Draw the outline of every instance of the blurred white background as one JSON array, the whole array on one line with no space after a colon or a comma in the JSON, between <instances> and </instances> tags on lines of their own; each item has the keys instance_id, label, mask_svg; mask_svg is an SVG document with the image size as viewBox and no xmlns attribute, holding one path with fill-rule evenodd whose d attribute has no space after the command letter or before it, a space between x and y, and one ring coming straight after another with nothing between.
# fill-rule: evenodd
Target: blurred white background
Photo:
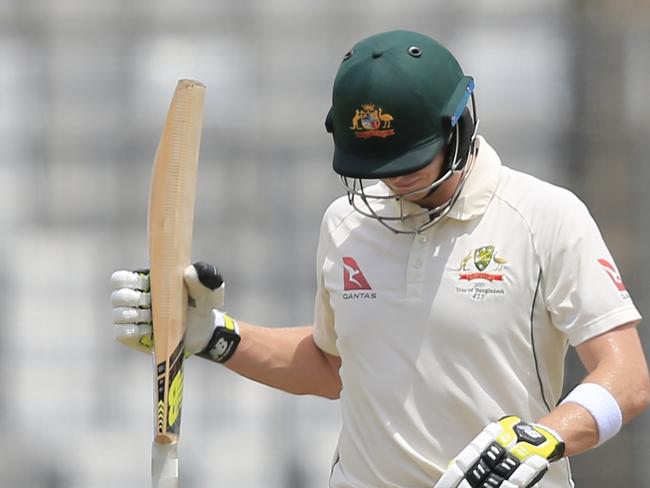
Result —
<instances>
[{"instance_id":1,"label":"blurred white background","mask_svg":"<svg viewBox=\"0 0 650 488\"><path fill-rule=\"evenodd\" d=\"M239 318L272 326L311 322L315 248L321 212L342 191L331 169L332 141L323 128L333 79L343 53L364 36L397 28L415 29L440 40L457 55L465 71L476 78L481 131L509 165L570 188L590 205L642 314L650 316L648 241L650 204L647 156L650 66L650 7L647 1L475 0L350 1L228 0L0 0L0 430L0 488L140 488L148 486L153 405L151 358L122 348L112 338L108 280L112 270L147 266L146 205L151 164L173 88L178 78L196 78L208 86L195 225L194 256L218 264L227 278L227 309ZM325 488L339 426L338 403L309 397L293 397L242 379L219 366L194 358L187 363L181 450L183 487ZM578 487L650 486L649 450L650 416L643 415L602 448L573 460ZM574 386L583 373L571 354L566 387Z\"/></svg>"}]
</instances>

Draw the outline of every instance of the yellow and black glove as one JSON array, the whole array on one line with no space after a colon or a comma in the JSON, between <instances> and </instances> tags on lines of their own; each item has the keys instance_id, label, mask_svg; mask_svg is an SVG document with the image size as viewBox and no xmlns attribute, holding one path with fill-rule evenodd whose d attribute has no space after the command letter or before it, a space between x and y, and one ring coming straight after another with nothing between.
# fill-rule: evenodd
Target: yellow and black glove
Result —
<instances>
[{"instance_id":1,"label":"yellow and black glove","mask_svg":"<svg viewBox=\"0 0 650 488\"><path fill-rule=\"evenodd\" d=\"M558 434L545 426L523 422L517 416L507 416L489 425L460 452L452 461L434 488L531 488L542 478L548 469L550 463L562 457L565 447Z\"/></svg>"}]
</instances>

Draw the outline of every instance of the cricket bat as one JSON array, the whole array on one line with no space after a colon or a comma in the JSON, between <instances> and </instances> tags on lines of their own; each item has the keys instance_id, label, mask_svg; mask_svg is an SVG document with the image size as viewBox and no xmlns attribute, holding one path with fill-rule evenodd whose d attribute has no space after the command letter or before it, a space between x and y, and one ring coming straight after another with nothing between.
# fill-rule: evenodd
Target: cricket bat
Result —
<instances>
[{"instance_id":1,"label":"cricket bat","mask_svg":"<svg viewBox=\"0 0 650 488\"><path fill-rule=\"evenodd\" d=\"M148 228L150 263L150 279L154 341L155 409L155 431L152 449L152 488L175 488L179 487L178 451L183 391L184 338L186 327L187 292L183 279L183 271L191 262L191 250L197 167L201 133L205 85L193 80L179 80L176 88L169 109L154 161L149 195Z\"/></svg>"}]
</instances>

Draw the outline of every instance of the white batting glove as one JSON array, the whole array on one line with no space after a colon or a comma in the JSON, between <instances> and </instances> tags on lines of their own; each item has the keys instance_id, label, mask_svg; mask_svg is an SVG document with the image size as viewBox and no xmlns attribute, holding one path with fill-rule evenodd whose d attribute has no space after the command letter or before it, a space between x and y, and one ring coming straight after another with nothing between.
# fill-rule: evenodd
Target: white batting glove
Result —
<instances>
[{"instance_id":1,"label":"white batting glove","mask_svg":"<svg viewBox=\"0 0 650 488\"><path fill-rule=\"evenodd\" d=\"M117 340L130 347L145 352L151 352L153 348L151 305L148 270L127 271L121 270L113 273L111 277L111 290L112 315L115 335Z\"/></svg>"},{"instance_id":2,"label":"white batting glove","mask_svg":"<svg viewBox=\"0 0 650 488\"><path fill-rule=\"evenodd\" d=\"M215 266L198 261L184 270L184 280L188 290L187 327L184 344L186 357L195 354L217 362L224 362L232 356L239 342L239 334L236 322L226 314L219 310L223 307L225 284ZM146 352L152 352L154 343L151 310L151 300L148 270L128 271L115 271L111 277L112 290L111 299L113 310L113 321L116 339L129 347Z\"/></svg>"},{"instance_id":3,"label":"white batting glove","mask_svg":"<svg viewBox=\"0 0 650 488\"><path fill-rule=\"evenodd\" d=\"M550 463L561 458L564 452L564 444L557 433L542 425L525 423L515 416L507 416L489 425L452 461L434 488L531 488L545 475Z\"/></svg>"}]
</instances>

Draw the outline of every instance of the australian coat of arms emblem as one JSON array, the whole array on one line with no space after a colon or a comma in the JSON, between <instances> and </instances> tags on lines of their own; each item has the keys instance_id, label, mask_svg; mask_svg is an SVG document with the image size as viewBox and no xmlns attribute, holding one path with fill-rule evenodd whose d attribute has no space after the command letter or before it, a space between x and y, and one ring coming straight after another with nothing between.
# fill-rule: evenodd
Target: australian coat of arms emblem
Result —
<instances>
[{"instance_id":1,"label":"australian coat of arms emblem","mask_svg":"<svg viewBox=\"0 0 650 488\"><path fill-rule=\"evenodd\" d=\"M360 109L356 109L352 121L351 130L355 131L356 137L361 138L379 137L384 138L394 135L395 132L391 125L394 119L392 115L383 112L382 107L376 107L375 104L363 104Z\"/></svg>"},{"instance_id":2,"label":"australian coat of arms emblem","mask_svg":"<svg viewBox=\"0 0 650 488\"><path fill-rule=\"evenodd\" d=\"M502 281L504 277L503 272L504 268L508 262L505 258L497 255L495 247L491 245L487 245L475 249L469 252L462 260L459 267L460 274L458 279L470 281L477 279L481 279L489 281Z\"/></svg>"}]
</instances>

